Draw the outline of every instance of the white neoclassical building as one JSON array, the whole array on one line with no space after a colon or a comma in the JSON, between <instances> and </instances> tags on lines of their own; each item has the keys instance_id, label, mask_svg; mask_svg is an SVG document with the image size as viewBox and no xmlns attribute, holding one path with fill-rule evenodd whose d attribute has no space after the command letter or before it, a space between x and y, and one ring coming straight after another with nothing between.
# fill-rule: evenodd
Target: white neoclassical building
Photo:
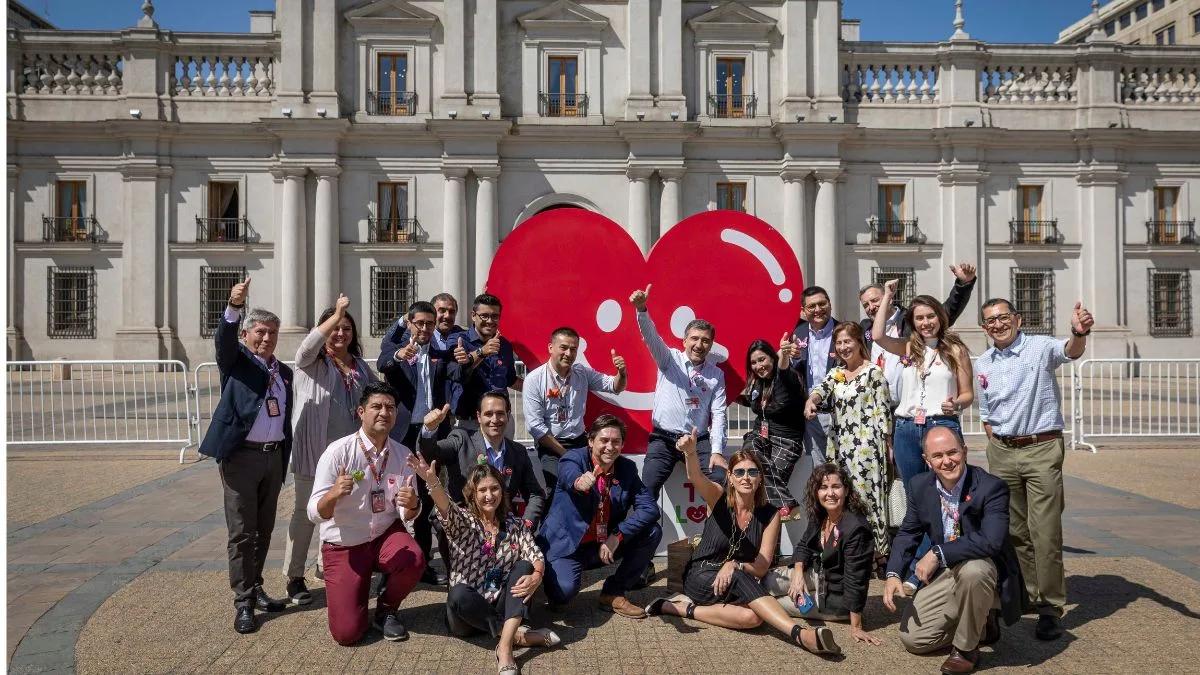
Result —
<instances>
[{"instance_id":1,"label":"white neoclassical building","mask_svg":"<svg viewBox=\"0 0 1200 675\"><path fill-rule=\"evenodd\" d=\"M981 279L968 318L986 296L1012 296L1031 330L1067 334L1070 308L1080 299L1097 315L1092 355L1173 357L1198 353L1193 299L1200 288L1200 246L1194 224L1200 197L1200 48L1110 43L1095 13L1088 40L1072 45L990 44L972 40L959 20L941 43L859 42L855 22L843 22L839 0L278 0L276 12L252 12L249 33L175 33L156 26L150 6L134 27L112 32L11 29L8 33L8 358L211 358L210 336L232 282L249 273L255 302L281 315L286 351L341 290L352 297L368 345L410 300L448 291L467 299L481 286L499 242L534 212L563 205L594 209L621 224L644 249L680 218L712 208L744 209L777 227L794 248L808 279L831 290L839 317L859 318L855 291L870 280L900 276L907 292L946 293L952 261L978 261ZM983 346L979 330L963 326L974 347Z\"/></svg>"}]
</instances>

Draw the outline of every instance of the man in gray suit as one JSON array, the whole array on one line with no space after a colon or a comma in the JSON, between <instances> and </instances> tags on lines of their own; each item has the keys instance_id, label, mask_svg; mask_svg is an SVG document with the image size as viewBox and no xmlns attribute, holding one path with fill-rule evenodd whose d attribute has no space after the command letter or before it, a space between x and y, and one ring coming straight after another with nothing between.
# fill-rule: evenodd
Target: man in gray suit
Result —
<instances>
[{"instance_id":1,"label":"man in gray suit","mask_svg":"<svg viewBox=\"0 0 1200 675\"><path fill-rule=\"evenodd\" d=\"M545 513L545 494L538 480L527 450L522 444L506 438L505 433L510 414L510 401L503 391L488 391L481 396L477 416L479 430L456 428L444 440L436 441L436 432L450 411L449 405L431 411L426 415L419 442L420 453L429 462L436 460L448 470L448 495L461 504L467 475L473 467L479 464L492 464L504 478L504 488L512 501L513 511L521 517L528 528L535 529ZM518 499L523 500L524 507L522 511Z\"/></svg>"}]
</instances>

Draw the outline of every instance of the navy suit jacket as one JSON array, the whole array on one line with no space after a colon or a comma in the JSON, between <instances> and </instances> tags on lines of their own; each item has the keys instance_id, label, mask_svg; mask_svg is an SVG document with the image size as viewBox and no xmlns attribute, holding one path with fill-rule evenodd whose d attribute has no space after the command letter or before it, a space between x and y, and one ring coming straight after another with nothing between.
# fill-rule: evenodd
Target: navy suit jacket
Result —
<instances>
[{"instance_id":1,"label":"navy suit jacket","mask_svg":"<svg viewBox=\"0 0 1200 675\"><path fill-rule=\"evenodd\" d=\"M791 368L800 374L802 383L807 387L808 363L808 349L802 349L799 354L791 359ZM801 319L792 333L793 339L807 339L809 335L809 326L807 321ZM838 358L835 353L832 338L831 340L826 365L826 372L838 366ZM831 327L835 327L839 322L833 317L829 319ZM814 382L815 387L820 382Z\"/></svg>"},{"instance_id":2,"label":"navy suit jacket","mask_svg":"<svg viewBox=\"0 0 1200 675\"><path fill-rule=\"evenodd\" d=\"M216 359L220 375L221 397L199 449L199 453L213 457L218 463L233 454L244 442L267 398L269 371L239 340L240 322L228 322L221 318L215 335ZM289 461L292 437L293 395L293 371L280 361L279 372L285 385L285 419L283 423L283 465L285 472Z\"/></svg>"},{"instance_id":3,"label":"navy suit jacket","mask_svg":"<svg viewBox=\"0 0 1200 675\"><path fill-rule=\"evenodd\" d=\"M458 428L451 431L445 439L439 440L433 437L419 436L419 451L427 461L437 460L440 466L456 467L457 471L448 472L448 488L450 497L461 503L463 499L463 491L468 473L479 463L478 458L487 454L483 434L478 431ZM506 440L503 461L504 488L510 499L518 493L526 503L523 518L537 526L545 514L545 494L536 476L535 469L525 446L512 440Z\"/></svg>"},{"instance_id":4,"label":"navy suit jacket","mask_svg":"<svg viewBox=\"0 0 1200 675\"><path fill-rule=\"evenodd\" d=\"M385 336L381 344L381 352L377 362L377 369L389 384L395 388L399 394L396 416L397 421L390 434L393 439L402 442L409 429L412 411L416 403L418 370L415 365L403 360L395 360L395 352L404 347L411 341L411 335L402 329L400 323L396 322ZM433 408L439 408L448 403L454 404L448 373L448 367L453 358L452 353L435 349L431 343L429 352L430 366L430 381ZM444 423L443 432L448 433L451 422Z\"/></svg>"},{"instance_id":5,"label":"navy suit jacket","mask_svg":"<svg viewBox=\"0 0 1200 675\"><path fill-rule=\"evenodd\" d=\"M595 485L586 493L575 490L574 483L581 475L594 467L588 447L570 450L562 455L559 460L557 489L550 505L549 512L538 536L539 545L545 553L548 562L569 556L575 552L592 521L599 503L599 492ZM659 523L660 512L655 499L641 481L636 464L626 457L618 457L613 468L613 482L609 490L610 505L608 531L613 533L619 532L628 539Z\"/></svg>"},{"instance_id":6,"label":"navy suit jacket","mask_svg":"<svg viewBox=\"0 0 1200 675\"><path fill-rule=\"evenodd\" d=\"M980 468L968 465L959 507L962 536L951 542L944 542L941 500L935 485L937 478L933 471L917 475L909 482L906 515L893 542L888 563L888 572L904 578L906 569L912 560L923 536L927 534L934 546L941 545L946 565L952 567L968 560L989 558L996 564L1003 616L1009 625L1019 620L1026 603L1025 587L1015 552L1009 538L1009 489L1004 481Z\"/></svg>"}]
</instances>

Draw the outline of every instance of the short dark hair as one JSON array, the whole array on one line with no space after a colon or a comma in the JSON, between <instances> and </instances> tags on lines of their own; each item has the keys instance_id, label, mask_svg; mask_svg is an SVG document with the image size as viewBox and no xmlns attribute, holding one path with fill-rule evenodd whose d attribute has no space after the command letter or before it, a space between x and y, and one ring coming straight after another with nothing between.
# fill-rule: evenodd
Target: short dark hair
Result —
<instances>
[{"instance_id":1,"label":"short dark hair","mask_svg":"<svg viewBox=\"0 0 1200 675\"><path fill-rule=\"evenodd\" d=\"M589 441L593 439L605 428L615 428L619 431L622 441L626 440L627 428L624 422L616 416L609 414L602 414L596 418L590 426L587 434Z\"/></svg>"},{"instance_id":2,"label":"short dark hair","mask_svg":"<svg viewBox=\"0 0 1200 675\"><path fill-rule=\"evenodd\" d=\"M484 400L488 398L494 398L502 400L505 405L506 412L511 413L511 402L508 396L505 392L497 390L484 392L480 398L479 409L482 410Z\"/></svg>"},{"instance_id":3,"label":"short dark hair","mask_svg":"<svg viewBox=\"0 0 1200 675\"><path fill-rule=\"evenodd\" d=\"M550 340L552 343L556 337L562 336L578 340L579 336L578 332L572 328L564 326L557 328L551 333Z\"/></svg>"},{"instance_id":4,"label":"short dark hair","mask_svg":"<svg viewBox=\"0 0 1200 675\"><path fill-rule=\"evenodd\" d=\"M472 306L472 311L477 311L480 305L493 306L502 309L502 304L499 298L491 294L483 293L475 297Z\"/></svg>"},{"instance_id":5,"label":"short dark hair","mask_svg":"<svg viewBox=\"0 0 1200 675\"><path fill-rule=\"evenodd\" d=\"M358 407L365 407L370 398L375 395L385 395L391 397L394 404L399 402L399 395L396 389L385 381L374 381L367 384L364 388L359 400Z\"/></svg>"},{"instance_id":6,"label":"short dark hair","mask_svg":"<svg viewBox=\"0 0 1200 675\"><path fill-rule=\"evenodd\" d=\"M860 288L858 292L858 297L861 298L867 291L872 289L877 290L881 293L885 292L882 284L873 282L866 285Z\"/></svg>"},{"instance_id":7,"label":"short dark hair","mask_svg":"<svg viewBox=\"0 0 1200 675\"><path fill-rule=\"evenodd\" d=\"M421 301L415 301L409 308L407 314L409 320L413 319L416 313L427 313L436 316L436 311L432 303L433 302Z\"/></svg>"},{"instance_id":8,"label":"short dark hair","mask_svg":"<svg viewBox=\"0 0 1200 675\"><path fill-rule=\"evenodd\" d=\"M429 304L435 304L439 302L447 301L452 302L457 309L458 304L456 299L451 293L440 293L432 297Z\"/></svg>"},{"instance_id":9,"label":"short dark hair","mask_svg":"<svg viewBox=\"0 0 1200 675\"><path fill-rule=\"evenodd\" d=\"M994 297L987 300L981 305L980 312L980 321L983 322L983 312L990 307L1002 304L1006 305L1010 313L1018 313L1011 301L1005 298Z\"/></svg>"},{"instance_id":10,"label":"short dark hair","mask_svg":"<svg viewBox=\"0 0 1200 675\"><path fill-rule=\"evenodd\" d=\"M827 291L822 287L813 285L806 288L802 291L801 298L801 305L804 306L804 301L811 297L819 294L825 296L828 301L829 297L830 297Z\"/></svg>"},{"instance_id":11,"label":"short dark hair","mask_svg":"<svg viewBox=\"0 0 1200 675\"><path fill-rule=\"evenodd\" d=\"M715 327L708 321L701 319L694 319L686 325L684 335L686 336L690 331L695 330L707 331L709 334L711 339L715 340Z\"/></svg>"},{"instance_id":12,"label":"short dark hair","mask_svg":"<svg viewBox=\"0 0 1200 675\"><path fill-rule=\"evenodd\" d=\"M349 311L345 311L343 315L350 323L353 335L348 348L348 352L355 357L362 357L362 350L359 338L359 333L356 322ZM332 317L336 311L334 307L329 307L323 311L318 320L317 325L319 326Z\"/></svg>"}]
</instances>

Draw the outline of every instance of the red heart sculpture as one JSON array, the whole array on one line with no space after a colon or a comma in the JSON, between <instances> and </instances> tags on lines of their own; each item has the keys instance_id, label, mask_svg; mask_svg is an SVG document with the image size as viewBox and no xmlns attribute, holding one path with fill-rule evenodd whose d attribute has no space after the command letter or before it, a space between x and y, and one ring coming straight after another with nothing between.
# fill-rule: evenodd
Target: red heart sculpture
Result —
<instances>
[{"instance_id":1,"label":"red heart sculpture","mask_svg":"<svg viewBox=\"0 0 1200 675\"><path fill-rule=\"evenodd\" d=\"M683 328L691 318L705 318L716 327L716 345L710 359L722 354L728 399L733 400L744 386L746 349L757 338L777 347L781 336L794 328L799 312L803 279L793 251L778 231L765 222L742 212L712 211L691 216L674 226L652 247L648 261L622 227L604 216L584 209L557 209L536 215L518 226L500 245L491 267L486 288L504 303L502 334L512 342L517 353L530 370L547 361L550 333L563 325L574 329L582 336L580 359L603 373L615 374L610 349L626 359L628 371L628 389L613 401L588 395L587 422L605 411L619 416L631 427L624 451L637 455L646 449L657 369L637 329L635 311L628 299L633 291L652 285L647 308L667 346L682 349Z\"/></svg>"},{"instance_id":2,"label":"red heart sculpture","mask_svg":"<svg viewBox=\"0 0 1200 675\"><path fill-rule=\"evenodd\" d=\"M704 521L707 516L707 507L704 505L694 507L687 507L686 512L687 518L696 523L700 523Z\"/></svg>"}]
</instances>

